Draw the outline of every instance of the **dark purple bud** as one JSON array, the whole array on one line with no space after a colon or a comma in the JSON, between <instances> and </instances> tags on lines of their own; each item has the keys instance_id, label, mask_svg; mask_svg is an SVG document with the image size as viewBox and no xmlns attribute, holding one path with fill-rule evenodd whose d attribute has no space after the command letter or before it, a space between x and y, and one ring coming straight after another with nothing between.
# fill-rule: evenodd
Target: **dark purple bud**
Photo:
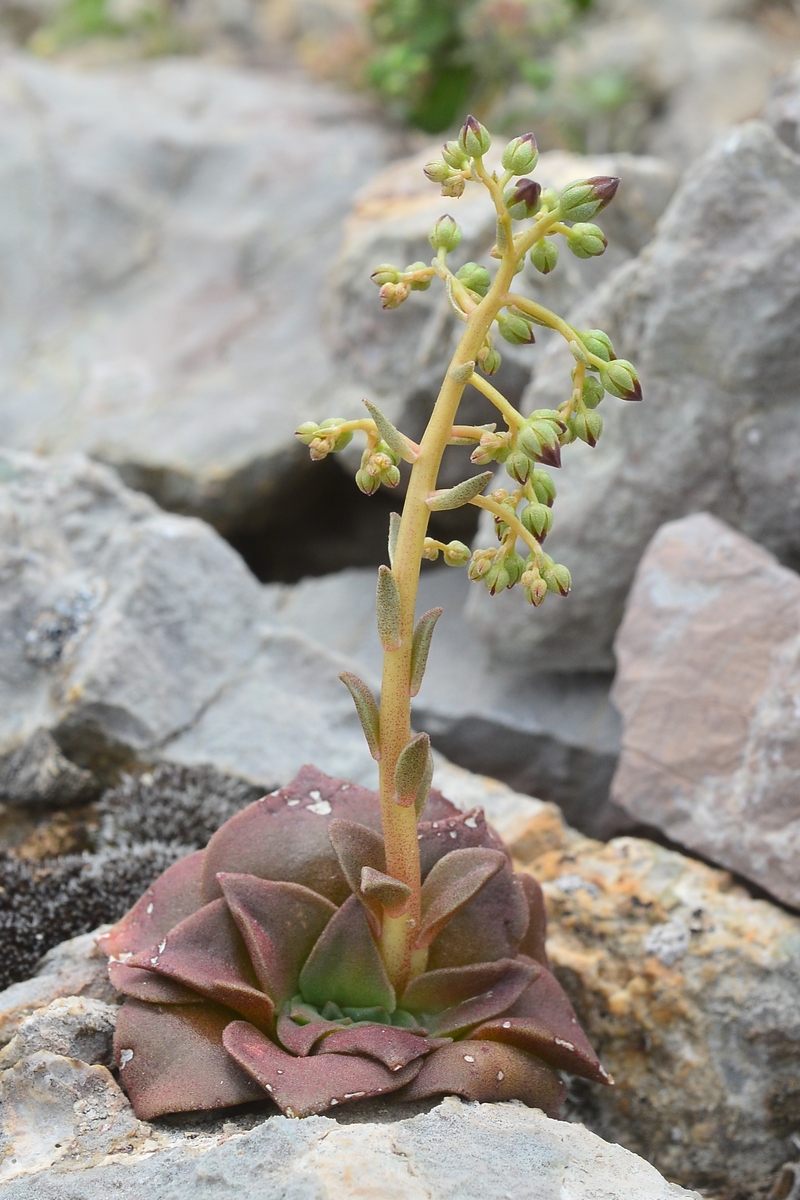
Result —
<instances>
[{"instance_id":1,"label":"dark purple bud","mask_svg":"<svg viewBox=\"0 0 800 1200\"><path fill-rule=\"evenodd\" d=\"M561 466L561 445L556 441L552 446L545 443L543 444L539 454L539 461L546 465L557 468Z\"/></svg>"}]
</instances>

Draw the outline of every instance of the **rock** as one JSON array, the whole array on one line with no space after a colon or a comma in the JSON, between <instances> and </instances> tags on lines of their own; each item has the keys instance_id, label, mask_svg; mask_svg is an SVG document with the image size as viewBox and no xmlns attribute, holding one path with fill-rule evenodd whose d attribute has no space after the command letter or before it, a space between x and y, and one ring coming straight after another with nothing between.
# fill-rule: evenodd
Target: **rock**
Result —
<instances>
[{"instance_id":1,"label":"rock","mask_svg":"<svg viewBox=\"0 0 800 1200\"><path fill-rule=\"evenodd\" d=\"M790 565L800 565L800 424L795 386L800 368L800 278L792 265L800 253L800 159L781 143L765 124L752 122L726 137L688 173L661 222L656 237L639 257L615 274L568 317L578 328L601 327L611 335L618 355L635 361L643 382L645 403L632 407L608 397L601 408L606 430L597 450L570 446L557 480L559 493L548 551L572 570L574 589L569 599L532 611L515 592L492 598L473 590L468 606L470 620L496 653L512 661L522 657L539 670L606 670L612 665L611 643L637 563L650 538L663 522L701 509L716 512ZM536 381L525 396L525 410L555 406L565 398L570 358L560 345L546 349ZM759 233L743 243L742 222ZM488 525L482 525L478 544L489 544Z\"/></svg>"},{"instance_id":2,"label":"rock","mask_svg":"<svg viewBox=\"0 0 800 1200\"><path fill-rule=\"evenodd\" d=\"M0 384L0 444L48 453L80 450L114 465L129 483L153 494L164 507L199 514L229 534L258 522L295 473L311 469L292 435L299 421L328 415L346 400L359 405L362 388L342 384L320 332L323 303L344 217L356 189L391 156L396 142L359 100L284 72L261 74L185 58L127 65L124 69L90 72L6 53L0 68L0 206L3 212L0 266L5 283Z\"/></svg>"},{"instance_id":3,"label":"rock","mask_svg":"<svg viewBox=\"0 0 800 1200\"><path fill-rule=\"evenodd\" d=\"M445 610L436 628L422 690L413 708L414 727L430 733L434 746L456 764L503 780L519 790L559 803L570 823L595 836L608 836L632 826L622 812L609 806L608 791L618 752L618 716L608 701L609 679L605 676L531 675L526 665L493 660L486 648L473 640L462 614L470 584L464 571L447 568L422 572L418 607L421 612L440 605ZM273 584L264 589L270 618L276 625L297 629L351 660L377 691L379 687L382 657L374 616L374 569L348 570L292 586Z\"/></svg>"},{"instance_id":4,"label":"rock","mask_svg":"<svg viewBox=\"0 0 800 1200\"><path fill-rule=\"evenodd\" d=\"M0 993L0 1045L4 1045L12 1039L23 1021L38 1010L44 1009L62 997L74 998L81 997L111 1003L117 994L108 981L106 956L99 952L94 940L95 934L101 930L95 930L61 943L48 951L40 961L33 976L9 987Z\"/></svg>"},{"instance_id":5,"label":"rock","mask_svg":"<svg viewBox=\"0 0 800 1200\"><path fill-rule=\"evenodd\" d=\"M772 555L711 516L700 514L664 525L647 548L639 568L615 645L619 666L612 696L623 717L623 749L612 792L617 803L640 821L663 831L669 838L745 876L787 904L800 908L800 706L800 576L778 564Z\"/></svg>"},{"instance_id":6,"label":"rock","mask_svg":"<svg viewBox=\"0 0 800 1200\"><path fill-rule=\"evenodd\" d=\"M764 111L764 118L772 127L779 138L795 152L800 152L800 61L795 63L792 69L775 84Z\"/></svg>"},{"instance_id":7,"label":"rock","mask_svg":"<svg viewBox=\"0 0 800 1200\"><path fill-rule=\"evenodd\" d=\"M336 678L345 664L298 635L267 628L262 620L263 592L234 551L203 522L160 512L150 500L127 490L111 472L76 455L46 460L9 451L0 458L0 549L5 582L0 603L6 635L0 647L0 753L11 754L39 729L48 728L68 759L107 778L134 761L162 759L188 764L209 763L262 786L288 780L310 756L324 758L329 770L359 782L374 773L351 700Z\"/></svg>"},{"instance_id":8,"label":"rock","mask_svg":"<svg viewBox=\"0 0 800 1200\"><path fill-rule=\"evenodd\" d=\"M442 288L434 285L425 293L416 293L399 311L383 312L369 275L380 262L402 266L430 257L428 234L437 219L449 210L464 230L457 261L484 261L495 239L495 219L487 192L479 185L470 185L460 200L445 199L421 171L426 162L440 153L440 143L432 143L423 151L388 167L360 192L348 221L331 301L330 342L351 376L364 380L388 415L412 436L421 436L431 399L438 392L460 325L450 312ZM661 161L624 154L588 158L562 151L541 154L535 177L545 186L562 187L574 179L599 174L619 175L623 182L607 223L610 246L605 258L588 262L574 259L546 280L529 267L529 290L549 304L563 307L645 246L677 183L673 170ZM527 347L522 353L502 343L503 364L495 382L513 398L519 396L531 375L534 361ZM465 420L488 420L494 411L482 397L470 392L461 410ZM446 457L445 480L449 461L463 465L465 455Z\"/></svg>"},{"instance_id":9,"label":"rock","mask_svg":"<svg viewBox=\"0 0 800 1200\"><path fill-rule=\"evenodd\" d=\"M465 1104L450 1097L427 1113L404 1119L341 1123L323 1116L294 1121L278 1116L240 1133L233 1120L225 1130L193 1139L179 1131L155 1132L149 1143L129 1132L127 1151L120 1143L126 1113L120 1112L102 1139L76 1136L72 1151L50 1164L28 1160L4 1189L6 1200L67 1200L79 1185L82 1200L99 1200L111 1194L129 1200L148 1190L167 1200L200 1195L211 1200L224 1200L245 1194L264 1200L276 1200L291 1195L294 1200L352 1200L373 1195L393 1195L399 1200L500 1200L512 1196L529 1196L534 1200L557 1200L567 1194L575 1200L673 1200L690 1194L667 1182L649 1164L617 1146L607 1145L579 1126L562 1123L516 1104ZM66 1140L70 1132L67 1118L61 1136Z\"/></svg>"},{"instance_id":10,"label":"rock","mask_svg":"<svg viewBox=\"0 0 800 1200\"><path fill-rule=\"evenodd\" d=\"M45 1051L80 1060L87 1064L98 1064L108 1067L113 1067L112 1039L116 1021L117 1006L89 997L58 998L43 1008L38 1009L22 1021L13 1038L0 1052L0 1073L41 1051Z\"/></svg>"},{"instance_id":11,"label":"rock","mask_svg":"<svg viewBox=\"0 0 800 1200\"><path fill-rule=\"evenodd\" d=\"M97 795L97 783L91 772L79 768L62 754L56 742L45 728L34 732L20 747L0 764L0 799L11 805L26 808L53 808L85 803Z\"/></svg>"}]
</instances>

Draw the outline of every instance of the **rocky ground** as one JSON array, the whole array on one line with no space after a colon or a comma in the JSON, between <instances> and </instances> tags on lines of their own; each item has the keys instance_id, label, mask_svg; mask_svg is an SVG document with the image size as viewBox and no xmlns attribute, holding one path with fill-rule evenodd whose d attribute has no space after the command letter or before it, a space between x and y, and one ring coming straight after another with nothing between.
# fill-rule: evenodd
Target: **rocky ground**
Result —
<instances>
[{"instance_id":1,"label":"rocky ground","mask_svg":"<svg viewBox=\"0 0 800 1200\"><path fill-rule=\"evenodd\" d=\"M602 62L633 80L626 107L585 129L586 156L558 147L545 118L539 178L552 187L589 174L619 174L623 184L606 220L608 255L519 283L582 327L602 326L641 370L646 403L608 409L601 448L574 447L559 475L553 553L573 571L571 599L526 613L514 592L490 599L449 568L423 572L421 603L446 605L413 719L440 751L438 786L462 808L478 804L547 893L550 959L617 1087L572 1086L566 1125L513 1105L468 1106L453 1100L395 1119L384 1108L293 1124L260 1108L220 1120L137 1122L109 1066L116 1002L90 932L119 916L164 867L205 842L220 822L311 760L338 777L372 783L374 767L338 673L348 664L374 683L379 669L372 580L396 497L363 501L351 484L353 460L312 466L293 443L298 421L357 412L368 394L411 434L419 431L445 363L454 323L432 288L396 313L381 313L368 271L379 261L420 259L442 202L420 174L429 143L396 128L368 100L286 64L289 48L319 72L313 31L344 38L356 10L344 0L183 7L181 19L203 56L140 61L141 43L91 69L78 51L48 61L8 45L0 59L0 581L0 1196L140 1196L142 1186L221 1200L258 1176L259 1197L358 1197L364 1177L401 1197L676 1197L695 1187L714 1200L795 1200L800 1181L800 682L800 270L800 34L792 5L745 0L604 0L558 53L562 88ZM535 352L508 350L500 384L526 411L560 402L566 375L563 353L543 335ZM494 225L469 193L458 204L465 261L489 251ZM0 4L0 22L20 44L49 27L55 5ZM485 544L489 529L453 514L440 533ZM494 117L534 110L525 90L498 99ZM458 479L465 458L454 448L444 478ZM429 1148L448 1143L450 1157L434 1167Z\"/></svg>"}]
</instances>

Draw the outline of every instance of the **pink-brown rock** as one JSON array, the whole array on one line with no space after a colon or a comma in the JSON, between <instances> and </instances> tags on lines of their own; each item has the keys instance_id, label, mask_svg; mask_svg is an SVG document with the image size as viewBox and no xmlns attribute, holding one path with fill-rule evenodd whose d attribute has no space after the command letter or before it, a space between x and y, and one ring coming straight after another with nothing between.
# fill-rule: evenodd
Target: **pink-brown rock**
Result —
<instances>
[{"instance_id":1,"label":"pink-brown rock","mask_svg":"<svg viewBox=\"0 0 800 1200\"><path fill-rule=\"evenodd\" d=\"M770 553L705 513L663 525L647 548L634 582L616 644L619 671L612 696L624 719L623 750L611 790L614 800L634 816L666 833L670 838L757 883L786 904L800 907L800 576L781 566Z\"/></svg>"}]
</instances>

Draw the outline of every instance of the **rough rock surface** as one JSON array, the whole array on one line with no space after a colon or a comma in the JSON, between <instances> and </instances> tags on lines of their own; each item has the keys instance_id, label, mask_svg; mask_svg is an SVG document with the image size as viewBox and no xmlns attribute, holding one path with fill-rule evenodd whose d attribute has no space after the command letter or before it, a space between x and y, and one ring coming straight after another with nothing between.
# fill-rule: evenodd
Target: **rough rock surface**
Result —
<instances>
[{"instance_id":1,"label":"rough rock surface","mask_svg":"<svg viewBox=\"0 0 800 1200\"><path fill-rule=\"evenodd\" d=\"M422 572L418 605L420 613L439 605L445 610L436 627L421 693L413 706L414 728L430 733L434 745L452 761L479 773L496 776L522 792L559 803L569 823L594 836L607 836L632 828L624 813L609 805L608 794L619 746L618 716L608 700L610 679L604 675L531 674L526 665L493 660L486 647L475 639L461 614L471 585L464 570L446 568ZM303 630L310 637L353 661L363 677L379 688L382 654L374 617L374 570L352 569L292 586L273 584L264 588L268 617L278 625Z\"/></svg>"},{"instance_id":2,"label":"rough rock surface","mask_svg":"<svg viewBox=\"0 0 800 1200\"><path fill-rule=\"evenodd\" d=\"M298 422L338 409L337 374L319 331L327 280L353 193L392 153L394 137L370 117L359 100L284 73L264 74L183 59L90 72L7 54L0 65L0 272L5 280L0 341L0 444L47 453L81 450L115 465L130 483L154 494L164 507L197 513L228 532L258 518L290 474L307 463L291 437Z\"/></svg>"},{"instance_id":3,"label":"rough rock surface","mask_svg":"<svg viewBox=\"0 0 800 1200\"><path fill-rule=\"evenodd\" d=\"M619 666L612 696L623 717L623 750L612 788L615 801L639 820L662 830L673 840L745 876L787 904L800 907L800 576L778 564L772 555L715 518L700 514L663 526L649 546L640 564L615 645Z\"/></svg>"},{"instance_id":4,"label":"rough rock surface","mask_svg":"<svg viewBox=\"0 0 800 1200\"><path fill-rule=\"evenodd\" d=\"M628 405L608 396L601 407L606 429L597 449L570 447L556 481L559 493L548 551L572 570L574 589L569 599L532 611L514 591L492 598L472 592L469 617L500 654L513 660L523 656L543 670L607 669L612 663L611 643L637 563L648 541L663 522L701 509L717 513L792 566L800 564L800 413L797 403L797 379L800 372L800 275L794 268L800 254L800 158L780 142L767 125L754 121L730 134L687 173L652 241L638 259L625 266L569 317L578 328L599 327L610 333L618 355L635 361L643 382L644 404ZM571 358L555 343L540 359L542 369L526 398L526 408L554 407L564 398ZM482 526L478 544L491 542L487 524Z\"/></svg>"},{"instance_id":5,"label":"rough rock surface","mask_svg":"<svg viewBox=\"0 0 800 1200\"><path fill-rule=\"evenodd\" d=\"M39 1052L44 1051L76 1059L89 1065L98 1064L109 1067L113 1065L112 1039L116 1021L117 1006L94 998L70 996L56 999L44 1008L38 1009L22 1021L10 1042L0 1050L0 1073Z\"/></svg>"},{"instance_id":6,"label":"rough rock surface","mask_svg":"<svg viewBox=\"0 0 800 1200\"><path fill-rule=\"evenodd\" d=\"M789 72L775 84L765 108L764 118L773 128L780 139L796 152L800 153L800 62L797 62Z\"/></svg>"},{"instance_id":7,"label":"rough rock surface","mask_svg":"<svg viewBox=\"0 0 800 1200\"><path fill-rule=\"evenodd\" d=\"M265 786L288 780L311 757L325 762L329 770L356 781L373 778L370 760L351 701L336 677L344 664L298 634L267 628L261 618L262 590L239 558L212 529L198 520L162 513L148 498L128 491L111 471L76 455L47 460L10 451L0 456L0 614L0 754L11 755L43 728L50 731L68 759L105 777L136 758L211 764Z\"/></svg>"}]
</instances>

